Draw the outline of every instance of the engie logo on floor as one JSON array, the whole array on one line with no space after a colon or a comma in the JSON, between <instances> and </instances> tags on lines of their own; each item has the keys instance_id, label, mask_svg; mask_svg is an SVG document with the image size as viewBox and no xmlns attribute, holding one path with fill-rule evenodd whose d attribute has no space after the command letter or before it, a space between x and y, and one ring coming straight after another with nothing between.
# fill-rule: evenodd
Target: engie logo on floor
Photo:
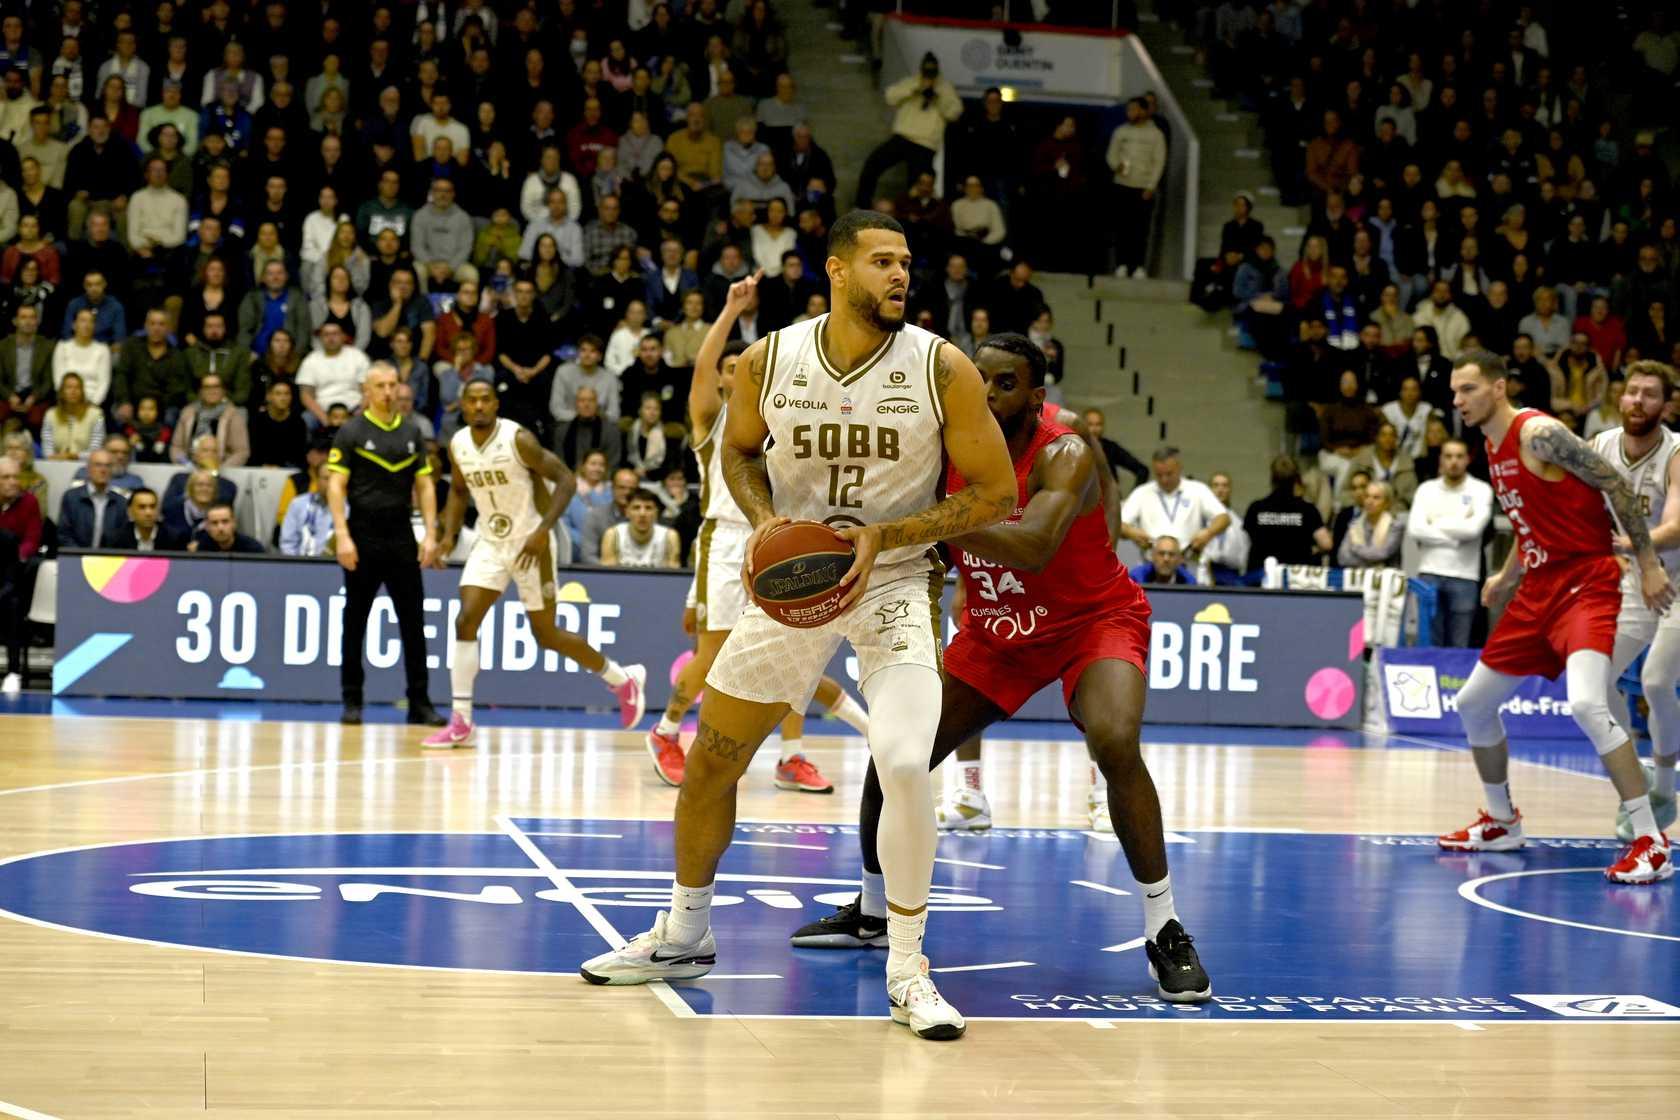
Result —
<instances>
[{"instance_id":1,"label":"engie logo on floor","mask_svg":"<svg viewBox=\"0 0 1680 1120\"><path fill-rule=\"evenodd\" d=\"M1514 998L1532 1004L1562 1017L1577 1018L1624 1018L1639 1019L1662 1018L1680 1018L1680 1008L1648 996L1628 994L1514 994Z\"/></svg>"}]
</instances>

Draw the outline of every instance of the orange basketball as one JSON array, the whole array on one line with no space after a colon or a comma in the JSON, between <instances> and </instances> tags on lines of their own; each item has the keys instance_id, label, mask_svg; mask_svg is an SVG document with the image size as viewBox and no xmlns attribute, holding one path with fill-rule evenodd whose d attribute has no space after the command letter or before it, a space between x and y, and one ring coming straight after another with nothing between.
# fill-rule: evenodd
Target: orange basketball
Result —
<instances>
[{"instance_id":1,"label":"orange basketball","mask_svg":"<svg viewBox=\"0 0 1680 1120\"><path fill-rule=\"evenodd\" d=\"M812 521L793 521L770 530L759 542L753 554L752 598L770 617L791 628L810 628L821 626L835 617L844 592L839 583L854 561L855 547L827 525Z\"/></svg>"}]
</instances>

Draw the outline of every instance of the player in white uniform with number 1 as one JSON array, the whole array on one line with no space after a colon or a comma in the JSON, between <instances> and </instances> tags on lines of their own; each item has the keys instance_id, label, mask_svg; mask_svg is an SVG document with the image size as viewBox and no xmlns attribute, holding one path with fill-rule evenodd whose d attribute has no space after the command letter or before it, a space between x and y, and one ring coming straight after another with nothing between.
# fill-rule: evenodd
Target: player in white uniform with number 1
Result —
<instances>
[{"instance_id":1,"label":"player in white uniform with number 1","mask_svg":"<svg viewBox=\"0 0 1680 1120\"><path fill-rule=\"evenodd\" d=\"M554 525L575 493L575 480L564 464L521 425L498 417L499 399L495 386L487 380L472 380L460 395L463 424L448 444L451 486L442 518L444 528L438 563L452 552L462 526L469 493L479 512L478 533L460 577L461 604L452 652L451 672L453 708L449 724L422 742L425 747L443 749L473 745L472 687L479 669L478 627L511 581L515 585L537 642L600 676L619 702L622 726L631 727L643 716L645 669L641 664L621 667L579 637L556 626L556 589L549 540Z\"/></svg>"},{"instance_id":2,"label":"player in white uniform with number 1","mask_svg":"<svg viewBox=\"0 0 1680 1120\"><path fill-rule=\"evenodd\" d=\"M1618 402L1622 427L1602 432L1592 440L1594 449L1627 480L1646 517L1652 540L1673 580L1680 575L1680 511L1680 436L1662 425L1662 413L1675 377L1673 369L1657 361L1638 361L1628 367L1624 391ZM1658 827L1666 830L1676 822L1676 762L1680 755L1680 701L1675 690L1680 682L1680 608L1659 617L1645 605L1640 591L1638 569L1632 567L1624 575L1612 664L1611 713L1631 741L1636 742L1624 696L1613 682L1649 646L1640 681L1649 710L1654 766L1646 766L1651 785L1651 803ZM1620 809L1616 824L1619 839L1633 841L1633 828L1625 809ZM1618 525L1618 552L1630 551L1623 527Z\"/></svg>"},{"instance_id":3,"label":"player in white uniform with number 1","mask_svg":"<svg viewBox=\"0 0 1680 1120\"><path fill-rule=\"evenodd\" d=\"M747 582L754 548L769 530L794 518L826 522L857 549L835 617L814 629L790 629L750 604L726 641L707 679L698 738L689 754L675 818L676 869L671 910L629 944L585 962L579 971L594 984L630 984L704 976L717 961L710 919L715 870L734 833L737 784L759 746L786 713L809 703L824 667L844 640L853 646L870 711L869 746L884 791L879 850L888 912L887 996L891 1017L924 1039L960 1038L967 1023L933 985L922 946L937 838L927 764L942 707L940 608L943 573L933 543L1002 521L1017 504L1016 477L1001 430L987 408L985 387L971 360L935 334L904 323L911 257L902 226L878 212L853 210L833 224L826 262L833 312L769 334L741 355L722 448L724 479L754 529L745 546ZM970 485L941 499L946 459Z\"/></svg>"},{"instance_id":4,"label":"player in white uniform with number 1","mask_svg":"<svg viewBox=\"0 0 1680 1120\"><path fill-rule=\"evenodd\" d=\"M731 494L723 476L721 447L741 344L726 342L736 319L751 302L761 272L731 285L725 304L697 352L688 403L690 426L697 436L693 449L702 470L701 496L703 523L694 546L694 575L684 613L683 629L696 637L696 651L677 678L666 710L645 742L658 777L670 786L682 785L686 758L678 736L682 719L697 698L721 647L747 606L747 594L741 578L746 542L753 528ZM802 753L804 710L791 711L781 725L781 752L774 781L778 788L818 794L832 793L834 786ZM867 736L868 726L866 711L835 681L824 675L814 697L825 710Z\"/></svg>"}]
</instances>

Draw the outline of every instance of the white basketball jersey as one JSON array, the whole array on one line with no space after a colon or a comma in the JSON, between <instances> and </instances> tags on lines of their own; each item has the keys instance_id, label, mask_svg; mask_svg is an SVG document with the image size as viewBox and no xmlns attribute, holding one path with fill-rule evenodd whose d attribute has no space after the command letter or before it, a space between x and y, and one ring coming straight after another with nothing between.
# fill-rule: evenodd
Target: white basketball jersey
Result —
<instances>
[{"instance_id":1,"label":"white basketball jersey","mask_svg":"<svg viewBox=\"0 0 1680 1120\"><path fill-rule=\"evenodd\" d=\"M1617 427L1599 433L1592 441L1594 449L1627 480L1644 515L1649 530L1654 531L1660 522L1667 495L1667 472L1670 460L1680 449L1680 436L1665 427L1659 426L1660 440L1654 447L1638 460L1630 462L1625 455L1621 429ZM1680 568L1680 553L1666 552L1659 554L1665 567L1673 574Z\"/></svg>"},{"instance_id":2,"label":"white basketball jersey","mask_svg":"<svg viewBox=\"0 0 1680 1120\"><path fill-rule=\"evenodd\" d=\"M636 541L628 522L621 522L609 528L608 533L612 535L616 547L617 565L621 567L642 568L656 568L664 565L669 539L675 535L675 531L665 526L655 524L649 539L645 544Z\"/></svg>"},{"instance_id":3,"label":"white basketball jersey","mask_svg":"<svg viewBox=\"0 0 1680 1120\"><path fill-rule=\"evenodd\" d=\"M711 428L693 448L702 470L700 503L702 517L712 521L748 526L749 522L728 488L722 470L722 439L725 429L728 407L726 403L718 414Z\"/></svg>"},{"instance_id":4,"label":"white basketball jersey","mask_svg":"<svg viewBox=\"0 0 1680 1120\"><path fill-rule=\"evenodd\" d=\"M479 513L477 528L480 539L496 544L515 542L522 544L542 521L534 499L531 472L520 459L516 447L516 437L523 427L512 420L498 419L490 438L481 447L475 444L470 428L462 427L450 440L450 451L457 469L452 484L466 485Z\"/></svg>"},{"instance_id":5,"label":"white basketball jersey","mask_svg":"<svg viewBox=\"0 0 1680 1120\"><path fill-rule=\"evenodd\" d=\"M837 528L892 521L928 508L936 501L943 474L943 411L934 382L933 365L941 337L913 325L887 335L880 347L848 374L831 367L822 347L828 314L769 334L766 372L759 404L771 438L766 457L775 513L784 517L821 521ZM889 565L925 554L926 544L882 551L878 562Z\"/></svg>"}]
</instances>

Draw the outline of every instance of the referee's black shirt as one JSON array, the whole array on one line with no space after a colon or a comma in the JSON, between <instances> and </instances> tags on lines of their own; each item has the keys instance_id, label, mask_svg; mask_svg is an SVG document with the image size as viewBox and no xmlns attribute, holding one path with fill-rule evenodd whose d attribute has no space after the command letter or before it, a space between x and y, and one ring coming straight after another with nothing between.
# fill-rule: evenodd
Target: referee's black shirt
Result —
<instances>
[{"instance_id":1,"label":"referee's black shirt","mask_svg":"<svg viewBox=\"0 0 1680 1120\"><path fill-rule=\"evenodd\" d=\"M396 414L388 427L364 411L346 422L336 437L328 461L328 469L348 476L347 498L350 518L356 523L385 527L406 526L411 518L414 478L432 473L425 454L423 433L412 417Z\"/></svg>"}]
</instances>

